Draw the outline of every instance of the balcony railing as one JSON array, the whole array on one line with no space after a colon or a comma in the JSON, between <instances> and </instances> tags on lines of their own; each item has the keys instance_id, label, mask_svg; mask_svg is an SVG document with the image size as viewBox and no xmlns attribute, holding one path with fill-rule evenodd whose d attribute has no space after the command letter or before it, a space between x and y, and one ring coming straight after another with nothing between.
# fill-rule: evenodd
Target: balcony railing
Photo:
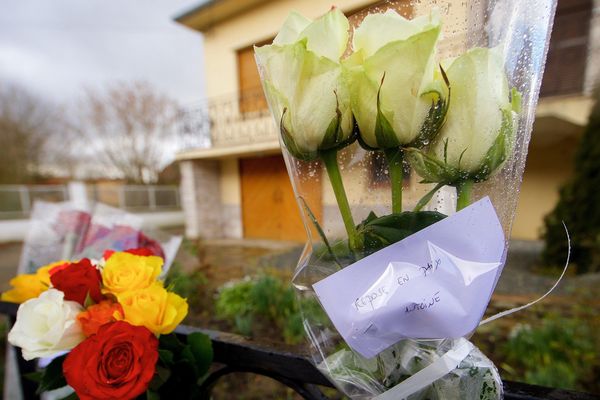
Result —
<instances>
[{"instance_id":1,"label":"balcony railing","mask_svg":"<svg viewBox=\"0 0 600 400\"><path fill-rule=\"evenodd\" d=\"M254 143L277 141L277 130L267 106L262 89L259 87L254 89L214 98L187 108L181 115L180 129L186 134L195 135L199 137L210 138L207 147L217 147L236 146Z\"/></svg>"}]
</instances>

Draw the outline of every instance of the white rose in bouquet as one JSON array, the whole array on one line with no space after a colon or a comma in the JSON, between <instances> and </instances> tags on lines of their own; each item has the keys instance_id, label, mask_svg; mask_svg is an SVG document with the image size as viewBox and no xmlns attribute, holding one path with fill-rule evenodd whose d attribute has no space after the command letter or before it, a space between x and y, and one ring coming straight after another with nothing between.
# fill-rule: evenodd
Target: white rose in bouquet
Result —
<instances>
[{"instance_id":1,"label":"white rose in bouquet","mask_svg":"<svg viewBox=\"0 0 600 400\"><path fill-rule=\"evenodd\" d=\"M342 83L340 59L347 47L349 24L346 18L339 9L335 8L313 22L297 13L290 14L280 32L274 40L273 44L255 48L257 63L261 72L264 89L275 118L279 123L283 142L291 154L297 158L310 160L317 157L317 151L340 148L353 141L353 121L348 90Z\"/></svg>"},{"instance_id":2,"label":"white rose in bouquet","mask_svg":"<svg viewBox=\"0 0 600 400\"><path fill-rule=\"evenodd\" d=\"M29 360L40 357L51 356L59 352L70 350L86 338L76 320L76 315L84 309L76 302L64 300L64 293L55 289L49 289L41 294L38 298L28 300L19 307L16 322L8 335L8 340L13 346L21 347L24 359Z\"/></svg>"},{"instance_id":3,"label":"white rose in bouquet","mask_svg":"<svg viewBox=\"0 0 600 400\"><path fill-rule=\"evenodd\" d=\"M352 109L358 125L362 142L366 146L379 149L392 148L412 144L416 141L427 141L438 132L445 113L444 82L436 72L434 54L441 27L439 15L435 13L410 20L406 19L393 10L382 13L367 15L354 33L353 42L353 54L344 61L344 75L350 88Z\"/></svg>"},{"instance_id":4,"label":"white rose in bouquet","mask_svg":"<svg viewBox=\"0 0 600 400\"><path fill-rule=\"evenodd\" d=\"M426 151L409 148L408 159L412 166L426 182L439 184L420 201L415 209L420 209L442 185L456 186L457 192L457 211L470 204L470 193L474 183L484 181L500 168L512 152L517 128L517 114L520 108L520 94L516 89L510 90L503 64L503 59L499 48L474 48L453 60L448 60L447 78L452 91L452 95L444 126Z\"/></svg>"},{"instance_id":5,"label":"white rose in bouquet","mask_svg":"<svg viewBox=\"0 0 600 400\"><path fill-rule=\"evenodd\" d=\"M426 181L457 185L464 180L483 181L501 166L511 152L516 131L516 118L520 100L520 95L516 90L510 91L508 81L504 70L502 56L499 49L474 48L452 61L446 73L453 92L445 124L427 152L413 151L409 157L413 166Z\"/></svg>"}]
</instances>

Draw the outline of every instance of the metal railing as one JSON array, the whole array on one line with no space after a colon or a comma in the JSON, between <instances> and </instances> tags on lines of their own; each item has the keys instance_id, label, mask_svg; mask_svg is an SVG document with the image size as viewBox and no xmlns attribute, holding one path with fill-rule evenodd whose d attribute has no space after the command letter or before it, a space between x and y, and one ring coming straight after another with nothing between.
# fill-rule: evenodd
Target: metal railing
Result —
<instances>
[{"instance_id":1,"label":"metal railing","mask_svg":"<svg viewBox=\"0 0 600 400\"><path fill-rule=\"evenodd\" d=\"M24 185L0 185L0 219L15 219L28 217L35 200L41 200L53 202L60 202L69 200L69 195L67 185L36 185L32 186Z\"/></svg>"},{"instance_id":2,"label":"metal railing","mask_svg":"<svg viewBox=\"0 0 600 400\"><path fill-rule=\"evenodd\" d=\"M213 98L189 107L181 113L179 123L182 134L210 138L205 147L220 147L241 145L260 142L276 141L278 137L276 127L268 108L262 89L259 87L232 94Z\"/></svg>"},{"instance_id":3,"label":"metal railing","mask_svg":"<svg viewBox=\"0 0 600 400\"><path fill-rule=\"evenodd\" d=\"M85 201L100 202L122 209L134 212L148 211L146 212L177 210L181 209L180 194L178 186L172 185L143 185L99 184L97 185L86 185L86 196ZM0 185L0 220L7 219L19 219L28 218L35 200L41 200L51 202L60 202L72 200L68 185Z\"/></svg>"},{"instance_id":4,"label":"metal railing","mask_svg":"<svg viewBox=\"0 0 600 400\"><path fill-rule=\"evenodd\" d=\"M210 399L212 390L221 377L234 373L246 372L269 377L289 387L305 399L310 400L328 400L318 386L333 387L332 383L313 365L306 354L299 354L282 347L276 347L271 344L249 340L237 335L183 325L177 328L175 332L182 337L194 332L202 332L210 336L214 352L213 365L210 373L201 386L202 399ZM504 381L504 400L600 400L600 396L591 394L508 381ZM21 378L22 391L26 399L38 399L36 392L36 384L32 381ZM0 313L7 316L14 322L19 305L11 303L0 302ZM35 361L26 361L19 356L18 371L21 375L35 371Z\"/></svg>"},{"instance_id":5,"label":"metal railing","mask_svg":"<svg viewBox=\"0 0 600 400\"><path fill-rule=\"evenodd\" d=\"M181 209L179 187L172 185L120 185L108 186L92 185L87 187L88 197L90 200L107 204L124 210L133 211L159 211Z\"/></svg>"}]
</instances>

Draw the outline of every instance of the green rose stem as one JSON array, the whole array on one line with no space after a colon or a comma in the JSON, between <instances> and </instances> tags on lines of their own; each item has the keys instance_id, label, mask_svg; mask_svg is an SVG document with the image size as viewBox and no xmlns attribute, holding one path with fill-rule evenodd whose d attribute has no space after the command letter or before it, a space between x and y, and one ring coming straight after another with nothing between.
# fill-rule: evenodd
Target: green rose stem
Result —
<instances>
[{"instance_id":1,"label":"green rose stem","mask_svg":"<svg viewBox=\"0 0 600 400\"><path fill-rule=\"evenodd\" d=\"M456 211L459 211L466 207L470 204L471 193L474 181L470 180L464 180L456 185L457 194L457 198Z\"/></svg>"},{"instance_id":2,"label":"green rose stem","mask_svg":"<svg viewBox=\"0 0 600 400\"><path fill-rule=\"evenodd\" d=\"M348 236L350 249L354 252L362 249L362 245L354 222L345 190L337 161L337 150L326 150L319 153L324 163L337 201L338 205Z\"/></svg>"},{"instance_id":3,"label":"green rose stem","mask_svg":"<svg viewBox=\"0 0 600 400\"><path fill-rule=\"evenodd\" d=\"M397 148L389 148L384 150L390 173L390 177L392 194L392 213L402 213L402 201L403 179L403 149L399 147Z\"/></svg>"}]
</instances>

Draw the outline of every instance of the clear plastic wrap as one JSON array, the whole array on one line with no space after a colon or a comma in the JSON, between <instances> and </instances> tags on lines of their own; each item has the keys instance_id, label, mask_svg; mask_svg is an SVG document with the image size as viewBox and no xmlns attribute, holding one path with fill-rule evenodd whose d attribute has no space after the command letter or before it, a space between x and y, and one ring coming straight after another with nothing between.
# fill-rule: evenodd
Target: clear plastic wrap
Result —
<instances>
[{"instance_id":1,"label":"clear plastic wrap","mask_svg":"<svg viewBox=\"0 0 600 400\"><path fill-rule=\"evenodd\" d=\"M482 316L504 263L537 102L556 0L474 0L462 2L425 0L421 1L386 1L347 18L335 8L313 21L292 12L272 44L255 48L263 87L280 134L282 149L309 238L292 281L298 290L314 362L345 394L354 399L501 399L503 386L494 364L467 340ZM473 218L458 222L484 202L491 206L490 219ZM415 294L401 297L402 278ZM432 247L447 254L439 266ZM434 312L441 302L450 312ZM496 225L498 236L484 237ZM472 289L486 277L486 288ZM321 192L314 192L315 181L321 184ZM376 339L372 347L366 338ZM442 292L435 290L445 281Z\"/></svg>"},{"instance_id":2,"label":"clear plastic wrap","mask_svg":"<svg viewBox=\"0 0 600 400\"><path fill-rule=\"evenodd\" d=\"M181 243L183 237L176 235L171 235L156 229L143 228L143 221L139 216L99 203L90 208L83 208L69 202L55 203L35 201L32 211L28 231L25 239L18 269L18 273L33 273L40 267L59 260L71 260L84 258L101 259L105 250L120 251L143 247L148 249L165 260L162 276L166 275Z\"/></svg>"}]
</instances>

